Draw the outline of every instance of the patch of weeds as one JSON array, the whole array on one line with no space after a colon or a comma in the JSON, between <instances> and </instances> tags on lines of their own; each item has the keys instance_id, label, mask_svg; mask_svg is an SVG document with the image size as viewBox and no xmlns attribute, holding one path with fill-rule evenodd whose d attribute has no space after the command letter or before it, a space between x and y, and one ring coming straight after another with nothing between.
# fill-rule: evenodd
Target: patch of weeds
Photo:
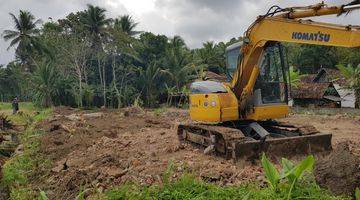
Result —
<instances>
[{"instance_id":1,"label":"patch of weeds","mask_svg":"<svg viewBox=\"0 0 360 200\"><path fill-rule=\"evenodd\" d=\"M235 199L244 200L249 199L253 200L274 199L286 199L288 194L289 190L281 185L276 193L271 187L262 188L254 183L248 185L232 186L220 186L208 183L198 179L194 176L190 174L186 174L176 181L160 186L153 186L147 187L134 184L128 184L115 188L109 190L105 192L104 198L109 200L132 199L197 199L204 200L211 199L209 200L226 199ZM296 188L292 192L292 199L302 199L325 200L349 200L352 198L338 197L332 196L327 191L322 189L313 181L308 181L302 180Z\"/></svg>"},{"instance_id":2,"label":"patch of weeds","mask_svg":"<svg viewBox=\"0 0 360 200\"><path fill-rule=\"evenodd\" d=\"M11 191L10 195L10 199L13 200L30 200L37 199L37 193L34 191L30 189L26 188L13 188Z\"/></svg>"},{"instance_id":3,"label":"patch of weeds","mask_svg":"<svg viewBox=\"0 0 360 200\"><path fill-rule=\"evenodd\" d=\"M150 186L143 186L129 183L122 186L110 189L103 194L103 199L115 200L128 199L185 199L213 200L222 199L257 200L270 199L302 199L325 200L349 200L352 198L333 196L327 191L319 187L311 176L303 176L303 171L309 171L313 165L313 157L310 156L296 165L289 160L283 159L284 169L279 173L274 165L264 155L262 161L266 175L269 180L269 187L262 188L255 182L247 185L231 186L220 186L205 182L188 173L183 175L180 179L172 181L170 179L174 167L171 162L167 169L163 174L162 178L163 184Z\"/></svg>"},{"instance_id":4,"label":"patch of weeds","mask_svg":"<svg viewBox=\"0 0 360 200\"><path fill-rule=\"evenodd\" d=\"M48 117L51 113L51 109L44 109L36 112L32 115L28 114L18 115L19 116L17 123L26 123L26 130L19 135L21 143L23 146L23 152L12 157L4 164L2 171L2 184L6 186L10 189L10 199L36 199L39 195L38 188L31 188L30 179L38 178L42 171L50 167L50 161L46 160L39 152L40 148L40 137L43 133L42 131L35 129L36 123Z\"/></svg>"},{"instance_id":5,"label":"patch of weeds","mask_svg":"<svg viewBox=\"0 0 360 200\"><path fill-rule=\"evenodd\" d=\"M0 113L7 115L9 119L13 122L18 125L25 125L33 122L37 122L42 120L49 116L51 114L52 110L51 108L39 108L35 107L32 103L26 102L20 102L19 105L20 111L16 114L12 114L12 108L11 103L0 103Z\"/></svg>"},{"instance_id":6,"label":"patch of weeds","mask_svg":"<svg viewBox=\"0 0 360 200\"><path fill-rule=\"evenodd\" d=\"M154 110L154 114L157 116L159 116L166 112L167 112L167 108L163 107L159 107L161 108L158 108Z\"/></svg>"},{"instance_id":7,"label":"patch of weeds","mask_svg":"<svg viewBox=\"0 0 360 200\"><path fill-rule=\"evenodd\" d=\"M2 103L4 102L0 103L0 111L6 110L10 110L12 108L11 103Z\"/></svg>"}]
</instances>

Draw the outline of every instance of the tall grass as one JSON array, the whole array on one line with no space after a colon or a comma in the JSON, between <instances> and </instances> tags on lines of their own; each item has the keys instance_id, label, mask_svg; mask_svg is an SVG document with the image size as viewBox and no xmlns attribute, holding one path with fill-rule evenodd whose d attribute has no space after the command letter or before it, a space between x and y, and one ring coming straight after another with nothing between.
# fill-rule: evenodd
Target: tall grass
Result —
<instances>
[{"instance_id":1,"label":"tall grass","mask_svg":"<svg viewBox=\"0 0 360 200\"><path fill-rule=\"evenodd\" d=\"M315 183L314 178L310 175L304 177L300 180L301 175L297 175L297 183L296 187L290 188L288 184L282 182L277 185L275 191L273 187L262 187L256 182L247 185L229 186L220 186L210 183L205 182L191 174L186 174L176 181L171 182L170 178L173 171L173 163L171 162L167 170L163 173L162 180L162 185L144 186L140 186L136 184L126 184L106 191L101 199L116 200L129 199L150 200L154 199L179 200L177 199L215 200L220 199L259 200L268 199L266 200L289 199L289 193L291 193L291 199L303 199L326 200L349 200L352 198L332 196L328 191L321 188ZM290 172L296 172L305 165L308 166L309 161L309 157L294 167ZM269 161L267 165L272 165ZM290 173L289 177L294 173ZM263 161L265 156L263 156Z\"/></svg>"},{"instance_id":2,"label":"tall grass","mask_svg":"<svg viewBox=\"0 0 360 200\"><path fill-rule=\"evenodd\" d=\"M138 200L166 199L173 200L178 199L215 200L221 199L260 200L269 199L267 200L287 199L288 192L289 192L287 188L280 187L276 193L272 188L262 188L254 183L249 185L231 186L225 186L223 187L209 183L207 183L197 179L191 175L186 175L177 181L161 186L151 186L149 187L130 184L111 189L106 192L104 199L114 200L129 199L140 199ZM329 200L350 200L351 198L333 196L327 191L321 188L311 179L307 180L302 180L298 187L293 190L292 195L292 199L298 199Z\"/></svg>"},{"instance_id":3,"label":"tall grass","mask_svg":"<svg viewBox=\"0 0 360 200\"><path fill-rule=\"evenodd\" d=\"M9 115L9 118L16 124L26 125L26 130L19 134L20 141L23 146L23 152L12 157L4 164L2 171L2 179L0 185L0 187L8 187L10 190L10 199L36 199L38 195L38 189L31 188L29 177L38 176L43 169L49 167L50 163L43 157L39 155L40 145L39 137L44 133L34 127L39 122L50 116L52 109L40 109L36 108L30 103L22 103L20 109L24 114ZM2 103L0 112L6 112L10 105Z\"/></svg>"}]
</instances>

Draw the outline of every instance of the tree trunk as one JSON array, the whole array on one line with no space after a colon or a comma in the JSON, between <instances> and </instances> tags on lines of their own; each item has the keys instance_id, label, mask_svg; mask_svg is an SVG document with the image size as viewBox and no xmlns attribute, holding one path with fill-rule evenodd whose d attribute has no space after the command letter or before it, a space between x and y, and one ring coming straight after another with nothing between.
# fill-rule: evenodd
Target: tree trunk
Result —
<instances>
[{"instance_id":1,"label":"tree trunk","mask_svg":"<svg viewBox=\"0 0 360 200\"><path fill-rule=\"evenodd\" d=\"M100 86L104 85L103 84L103 78L102 74L103 76L101 68L100 60L99 55L97 59L98 63L98 67L100 82ZM104 97L104 100L107 98L105 97ZM104 101L104 104L106 104L105 101Z\"/></svg>"},{"instance_id":2,"label":"tree trunk","mask_svg":"<svg viewBox=\"0 0 360 200\"><path fill-rule=\"evenodd\" d=\"M83 98L82 83L82 76L80 72L79 79L79 98L80 96L79 101L81 109L83 107L83 103L82 96Z\"/></svg>"},{"instance_id":3,"label":"tree trunk","mask_svg":"<svg viewBox=\"0 0 360 200\"><path fill-rule=\"evenodd\" d=\"M105 69L105 65L103 65L102 70L103 68L102 72L103 70L103 94L104 102L103 106L106 107L107 102L106 97L106 80L105 73L106 73Z\"/></svg>"},{"instance_id":4,"label":"tree trunk","mask_svg":"<svg viewBox=\"0 0 360 200\"><path fill-rule=\"evenodd\" d=\"M117 81L115 69L115 56L113 56L112 70L113 72L113 81L114 87L116 94L118 103L117 107L118 105L118 108L120 108L122 103L121 102L121 98L120 93L117 87Z\"/></svg>"},{"instance_id":5,"label":"tree trunk","mask_svg":"<svg viewBox=\"0 0 360 200\"><path fill-rule=\"evenodd\" d=\"M82 85L82 72L81 68L75 60L76 72L78 77L79 85L79 106L82 107L83 107L83 103L82 96L83 98Z\"/></svg>"},{"instance_id":6,"label":"tree trunk","mask_svg":"<svg viewBox=\"0 0 360 200\"><path fill-rule=\"evenodd\" d=\"M355 100L356 98L355 104L355 108L360 108L360 91L355 91Z\"/></svg>"}]
</instances>

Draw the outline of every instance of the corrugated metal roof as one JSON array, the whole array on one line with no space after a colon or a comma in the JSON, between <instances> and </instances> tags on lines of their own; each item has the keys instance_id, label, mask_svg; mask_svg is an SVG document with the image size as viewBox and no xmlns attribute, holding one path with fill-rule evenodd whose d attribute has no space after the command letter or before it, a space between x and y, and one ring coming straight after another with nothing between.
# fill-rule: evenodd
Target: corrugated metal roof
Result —
<instances>
[{"instance_id":1,"label":"corrugated metal roof","mask_svg":"<svg viewBox=\"0 0 360 200\"><path fill-rule=\"evenodd\" d=\"M338 84L342 86L346 84L346 79L340 71L335 69L321 68L318 73L314 79L314 82L319 82L322 76L325 76L325 82L330 82Z\"/></svg>"}]
</instances>

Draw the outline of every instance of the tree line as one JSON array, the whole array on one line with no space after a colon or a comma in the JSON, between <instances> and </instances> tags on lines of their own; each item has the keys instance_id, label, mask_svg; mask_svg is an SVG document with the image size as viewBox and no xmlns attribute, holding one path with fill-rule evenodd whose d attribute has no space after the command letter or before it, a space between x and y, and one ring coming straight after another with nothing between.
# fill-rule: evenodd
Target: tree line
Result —
<instances>
[{"instance_id":1,"label":"tree line","mask_svg":"<svg viewBox=\"0 0 360 200\"><path fill-rule=\"evenodd\" d=\"M44 23L27 11L20 11L18 15L10 13L14 26L14 30L5 30L2 35L3 39L10 42L9 48L16 48L15 59L6 66L0 67L0 101L9 101L15 96L19 96L21 100L32 101L41 106L64 105L83 107L102 106L115 108L129 106L135 103L150 107L157 106L172 95L177 94L186 94L188 90L188 84L196 79L202 79L206 70L221 74L225 72L225 50L227 46L242 39L233 37L230 41L215 43L210 41L203 43L202 48L192 49L188 48L184 40L179 36L170 37L137 30L137 24L130 15L123 15L116 18L107 18L106 10L98 6L88 5L87 10L69 13L65 18L55 21L51 20ZM339 63L357 67L360 62L360 49L347 49L331 47L290 44L286 44L290 64L302 74L313 73L322 67L334 68Z\"/></svg>"}]
</instances>

